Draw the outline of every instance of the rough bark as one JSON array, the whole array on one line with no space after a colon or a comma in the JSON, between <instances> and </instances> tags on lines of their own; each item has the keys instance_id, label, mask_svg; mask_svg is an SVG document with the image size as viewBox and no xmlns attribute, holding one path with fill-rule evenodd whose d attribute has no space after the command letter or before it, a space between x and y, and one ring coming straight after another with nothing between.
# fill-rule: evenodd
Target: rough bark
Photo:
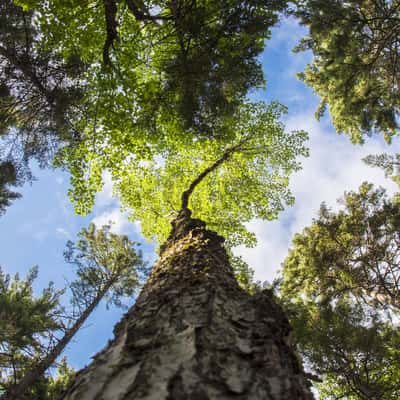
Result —
<instances>
[{"instance_id":1,"label":"rough bark","mask_svg":"<svg viewBox=\"0 0 400 400\"><path fill-rule=\"evenodd\" d=\"M226 399L303 400L313 399L290 339L291 329L287 319L267 290L252 296L242 290L236 282L223 245L223 238L206 229L203 222L190 218L190 211L185 208L174 222L171 235L161 250L161 257L135 304L115 329L115 339L102 351L96 355L93 362L79 373L63 398L65 400L222 400Z\"/></svg>"}]
</instances>

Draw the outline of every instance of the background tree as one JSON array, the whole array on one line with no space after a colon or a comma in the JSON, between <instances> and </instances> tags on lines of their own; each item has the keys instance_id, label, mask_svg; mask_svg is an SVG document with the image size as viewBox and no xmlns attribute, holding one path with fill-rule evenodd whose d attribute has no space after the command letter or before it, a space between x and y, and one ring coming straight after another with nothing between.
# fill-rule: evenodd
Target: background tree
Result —
<instances>
[{"instance_id":1,"label":"background tree","mask_svg":"<svg viewBox=\"0 0 400 400\"><path fill-rule=\"evenodd\" d=\"M374 190L371 184L363 183L358 193L350 192L346 194L343 201L345 209L336 213L331 212L323 205L320 211L320 217L301 235L294 236L294 247L285 263L285 279L290 288L302 287L305 292L324 301L330 301L346 292L363 299L367 304L389 306L399 309L399 283L400 275L399 258L400 206L396 198L389 200L382 188Z\"/></svg>"},{"instance_id":2,"label":"background tree","mask_svg":"<svg viewBox=\"0 0 400 400\"><path fill-rule=\"evenodd\" d=\"M53 157L59 148L68 144L72 144L80 137L72 125L71 112L79 113L78 104L81 98L81 82L78 78L82 71L83 65L79 57L71 55L68 59L62 60L55 48L44 48L41 43L43 39L38 24L38 17L34 11L22 9L11 0L3 0L0 6L0 157L2 188L4 179L8 186L19 185L32 179L29 162L34 159L42 167L51 165ZM16 195L12 191L1 193L2 211L9 203L2 199L13 199Z\"/></svg>"},{"instance_id":3,"label":"background tree","mask_svg":"<svg viewBox=\"0 0 400 400\"><path fill-rule=\"evenodd\" d=\"M318 219L301 234L297 234L293 241L293 247L283 265L283 280L281 286L282 300L299 340L300 350L315 372L324 379L320 386L322 398L331 399L341 398L358 399L396 399L400 392L399 378L400 370L399 346L400 332L396 321L399 315L399 281L400 277L399 260L399 237L400 209L396 196L390 200L383 189L374 189L371 184L364 183L357 192L346 193L343 201L344 209L334 213L322 205Z\"/></svg>"},{"instance_id":4,"label":"background tree","mask_svg":"<svg viewBox=\"0 0 400 400\"><path fill-rule=\"evenodd\" d=\"M34 297L32 285L37 276L37 268L33 268L24 280L20 279L18 275L12 278L0 270L0 394L2 394L12 386L18 383L22 376L43 356L54 341L56 332L63 328L62 319L64 312L60 302L60 297L64 291L58 291L51 285L44 289L41 295ZM42 376L30 389L27 398L46 400L54 399L49 394L59 392L68 383L48 376ZM64 380L71 375L71 371L64 360L61 365L61 374ZM49 390L52 384L53 389Z\"/></svg>"},{"instance_id":5,"label":"background tree","mask_svg":"<svg viewBox=\"0 0 400 400\"><path fill-rule=\"evenodd\" d=\"M15 186L21 183L21 181L18 176L13 163L9 161L5 161L0 163L0 215L4 213L6 209L12 202L12 201L21 197L19 193L11 191L9 186Z\"/></svg>"},{"instance_id":6,"label":"background tree","mask_svg":"<svg viewBox=\"0 0 400 400\"><path fill-rule=\"evenodd\" d=\"M105 226L99 230L92 223L87 229L83 229L79 234L80 239L76 244L68 242L65 254L66 261L73 264L76 268L77 279L68 285L72 293L71 301L73 308L72 314L67 316L57 316L53 322L51 341L33 358L29 358L29 368L21 369L17 378L12 384L7 387L7 391L1 399L21 399L43 381L53 392L61 385L59 381L52 380L47 382L44 374L52 366L73 337L82 326L101 300L105 299L110 303L119 306L123 305L122 300L123 296L132 296L135 292L148 272L140 252L136 251L136 244L124 236L117 235L110 232L110 226ZM64 364L63 375L67 374L68 370ZM28 333L28 340L33 340L32 335ZM33 324L31 329L36 329ZM18 351L20 346L16 346Z\"/></svg>"},{"instance_id":7,"label":"background tree","mask_svg":"<svg viewBox=\"0 0 400 400\"><path fill-rule=\"evenodd\" d=\"M365 400L393 400L398 398L400 391L399 378L400 374L399 347L400 333L398 327L385 317L376 312L376 309L367 307L363 304L342 297L334 302L327 304L301 300L302 292L290 292L291 298L283 297L283 304L294 330L300 353L305 363L311 372L307 375L312 379L321 399L331 400L338 399Z\"/></svg>"},{"instance_id":8,"label":"background tree","mask_svg":"<svg viewBox=\"0 0 400 400\"><path fill-rule=\"evenodd\" d=\"M387 141L399 131L398 121L400 106L400 52L399 41L400 33L399 22L400 14L399 1L352 0L346 1L301 0L296 2L295 15L300 18L301 23L309 27L309 35L302 40L298 50L312 50L314 57L313 61L300 76L303 81L312 87L321 98L321 102L317 115L321 116L328 105L334 125L339 133L348 133L354 142L362 142L363 136L382 131Z\"/></svg>"},{"instance_id":9,"label":"background tree","mask_svg":"<svg viewBox=\"0 0 400 400\"><path fill-rule=\"evenodd\" d=\"M371 155L367 156L364 160L368 165L381 168L385 173L386 177L391 178L394 182L400 186L400 155L399 153L392 155L384 153L377 155Z\"/></svg>"}]
</instances>

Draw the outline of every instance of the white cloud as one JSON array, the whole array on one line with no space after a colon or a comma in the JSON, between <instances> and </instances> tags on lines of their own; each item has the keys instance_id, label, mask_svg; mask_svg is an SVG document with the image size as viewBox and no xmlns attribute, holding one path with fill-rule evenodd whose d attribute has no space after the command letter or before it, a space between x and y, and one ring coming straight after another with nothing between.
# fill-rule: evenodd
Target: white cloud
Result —
<instances>
[{"instance_id":1,"label":"white cloud","mask_svg":"<svg viewBox=\"0 0 400 400\"><path fill-rule=\"evenodd\" d=\"M113 184L111 175L107 170L103 174L103 181L104 183L102 191L96 194L95 205L93 212L94 216L91 221L98 227L100 227L111 223L111 232L118 234L131 234L133 233L138 234L140 231L140 224L137 222L133 222L128 219L128 213L121 211L119 199L113 195Z\"/></svg>"},{"instance_id":2,"label":"white cloud","mask_svg":"<svg viewBox=\"0 0 400 400\"><path fill-rule=\"evenodd\" d=\"M56 228L56 235L61 238L64 238L71 239L72 237L71 233L66 229L61 227L57 227L59 228Z\"/></svg>"},{"instance_id":3,"label":"white cloud","mask_svg":"<svg viewBox=\"0 0 400 400\"><path fill-rule=\"evenodd\" d=\"M101 227L110 223L111 221L111 232L118 234L126 234L138 231L138 223L129 221L127 213L122 213L118 207L103 212L92 219L92 221L97 227Z\"/></svg>"},{"instance_id":4,"label":"white cloud","mask_svg":"<svg viewBox=\"0 0 400 400\"><path fill-rule=\"evenodd\" d=\"M96 194L95 202L95 206L99 208L108 206L117 203L117 200L115 196L113 196L113 184L111 174L107 171L102 173L104 174L102 176L103 180L103 187L102 191Z\"/></svg>"},{"instance_id":5,"label":"white cloud","mask_svg":"<svg viewBox=\"0 0 400 400\"><path fill-rule=\"evenodd\" d=\"M344 191L356 190L364 180L385 187L390 194L396 191L397 187L392 181L385 178L381 170L367 166L361 159L367 155L385 152L391 153L400 151L400 145L387 146L380 137L368 139L364 146L356 146L351 143L347 136L338 135L315 120L311 112L307 112L289 118L286 123L289 130L298 129L303 129L310 133L310 157L303 162L303 169L292 177L291 189L296 198L296 202L294 206L283 213L277 221L252 221L248 228L257 234L258 246L252 249L238 248L237 253L242 255L255 270L257 279L271 281L274 277L286 255L294 233L301 232L303 228L311 223L313 218L317 216L320 205L323 200L331 208L338 209L337 199L343 196Z\"/></svg>"}]
</instances>

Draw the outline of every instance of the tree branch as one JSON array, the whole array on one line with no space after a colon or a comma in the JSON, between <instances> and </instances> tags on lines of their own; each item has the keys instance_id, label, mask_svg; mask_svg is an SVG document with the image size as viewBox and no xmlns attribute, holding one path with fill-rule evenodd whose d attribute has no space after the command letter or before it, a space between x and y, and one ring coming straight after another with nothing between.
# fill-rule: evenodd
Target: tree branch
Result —
<instances>
[{"instance_id":1,"label":"tree branch","mask_svg":"<svg viewBox=\"0 0 400 400\"><path fill-rule=\"evenodd\" d=\"M115 0L103 0L105 12L106 28L106 33L107 33L105 42L103 48L103 61L104 65L109 66L111 65L111 61L109 55L109 50L113 43L118 37L117 28L118 24L116 18L117 10L117 6Z\"/></svg>"},{"instance_id":2,"label":"tree branch","mask_svg":"<svg viewBox=\"0 0 400 400\"><path fill-rule=\"evenodd\" d=\"M228 160L231 155L241 148L241 146L249 140L249 138L245 138L237 144L227 149L220 158L198 175L191 183L188 189L182 193L181 200L181 210L187 209L188 205L189 199L194 190L202 181L207 175L214 171L223 163Z\"/></svg>"}]
</instances>

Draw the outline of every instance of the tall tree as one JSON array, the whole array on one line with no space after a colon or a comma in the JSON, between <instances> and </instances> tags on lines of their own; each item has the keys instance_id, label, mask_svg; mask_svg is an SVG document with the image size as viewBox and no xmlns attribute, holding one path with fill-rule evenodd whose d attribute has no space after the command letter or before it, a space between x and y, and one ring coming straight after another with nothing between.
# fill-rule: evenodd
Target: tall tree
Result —
<instances>
[{"instance_id":1,"label":"tall tree","mask_svg":"<svg viewBox=\"0 0 400 400\"><path fill-rule=\"evenodd\" d=\"M292 248L283 266L283 280L281 288L282 301L292 323L302 352L313 369L324 380L319 386L322 398L377 399L396 399L400 393L399 377L400 373L399 350L400 330L395 322L400 314L400 279L399 258L400 206L396 197L389 199L383 189L374 189L371 184L364 183L358 192L347 193L343 200L344 209L334 213L323 205L318 219L302 233L295 236Z\"/></svg>"},{"instance_id":2,"label":"tall tree","mask_svg":"<svg viewBox=\"0 0 400 400\"><path fill-rule=\"evenodd\" d=\"M157 238L161 248L161 257L134 307L116 328L116 339L72 385L66 398L122 397L185 398L191 397L228 398L235 394L250 398L286 399L293 397L307 400L311 396L290 342L288 321L266 290L253 298L241 290L235 280L220 236L205 228L205 223L227 236L228 246L240 243L254 244L254 236L248 233L244 224L251 218L273 218L293 199L288 189L289 174L299 168L298 157L306 155L305 132L286 133L278 119L283 110L277 105L242 103L248 90L262 83L262 73L257 58L285 1L218 1L196 2L179 1L142 3L104 1L104 7L73 0L67 4L62 1L43 2L32 0L19 3L37 10L45 45L59 50L64 59L77 53L87 66L85 78L84 118L77 118L76 126L84 139L74 148L67 148L57 159L71 170L73 187L70 193L80 212L87 212L93 204L94 193L101 187L102 171L110 170L118 193L134 218L140 221L147 236ZM175 220L171 236L167 241L169 219ZM206 222L191 218L189 208Z\"/></svg>"},{"instance_id":3,"label":"tall tree","mask_svg":"<svg viewBox=\"0 0 400 400\"><path fill-rule=\"evenodd\" d=\"M147 270L140 253L135 250L135 243L126 237L111 233L109 225L97 230L92 223L87 229L83 229L80 233L80 240L75 244L69 241L65 254L66 260L76 266L78 278L69 285L73 295L71 301L74 308L73 314L68 316L68 323L58 317L53 320L58 325L53 328L54 332L51 343L46 350L41 352L38 356L15 382L7 388L7 392L0 398L7 400L17 400L23 398L43 377L45 372L50 368L101 301L106 299L118 306L122 305L121 298L125 296L132 296L144 278L147 274ZM62 336L57 337L57 330L63 332Z\"/></svg>"},{"instance_id":4,"label":"tall tree","mask_svg":"<svg viewBox=\"0 0 400 400\"><path fill-rule=\"evenodd\" d=\"M298 48L300 50L312 50L314 58L300 77L321 97L321 104L317 113L319 117L328 106L334 124L338 132L348 133L354 142L361 142L364 136L377 132L383 132L387 141L399 132L398 120L400 109L400 48L399 44L400 30L399 20L400 16L400 2L396 0L353 0L349 1L300 0L296 2L296 14L300 19L301 23L309 27L309 35L304 38Z\"/></svg>"},{"instance_id":5,"label":"tall tree","mask_svg":"<svg viewBox=\"0 0 400 400\"><path fill-rule=\"evenodd\" d=\"M266 289L253 296L241 289L235 278L223 243L224 239L216 233L205 228L204 221L192 218L188 205L192 194L214 170L228 160L226 150L221 157L198 175L182 194L181 208L173 222L171 234L161 248L161 256L135 304L115 329L115 338L74 381L63 398L67 400L81 399L86 400L97 399L100 395L104 399L185 399L189 398L228 399L235 397L250 399L312 399L308 386L290 339L291 328L281 308L277 306L270 292Z\"/></svg>"},{"instance_id":6,"label":"tall tree","mask_svg":"<svg viewBox=\"0 0 400 400\"><path fill-rule=\"evenodd\" d=\"M0 133L0 161L12 162L22 180L31 180L29 160L36 159L42 166L49 165L60 148L75 147L80 140L97 149L105 142L124 142L136 156L166 146L165 138L226 136L222 125L216 128L221 116L231 117L249 90L264 84L263 73L257 58L270 34L270 28L277 22L279 13L286 6L286 0L248 0L241 2L234 0L219 0L196 2L183 0L148 2L105 0L96 4L74 1L67 3L57 0L46 2L34 0L5 0L0 6ZM69 166L76 172L76 166Z\"/></svg>"}]
</instances>

